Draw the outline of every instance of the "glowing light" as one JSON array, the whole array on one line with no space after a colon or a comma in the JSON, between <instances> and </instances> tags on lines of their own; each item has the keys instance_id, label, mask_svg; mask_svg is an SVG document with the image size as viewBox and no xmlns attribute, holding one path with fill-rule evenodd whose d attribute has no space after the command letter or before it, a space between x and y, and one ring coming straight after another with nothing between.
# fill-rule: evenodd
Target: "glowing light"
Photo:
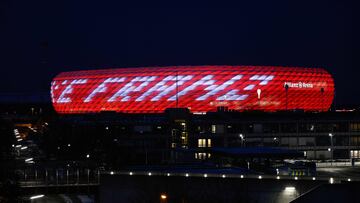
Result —
<instances>
[{"instance_id":1,"label":"glowing light","mask_svg":"<svg viewBox=\"0 0 360 203\"><path fill-rule=\"evenodd\" d=\"M111 170L110 175L113 175L115 173L112 171Z\"/></svg>"},{"instance_id":2,"label":"glowing light","mask_svg":"<svg viewBox=\"0 0 360 203\"><path fill-rule=\"evenodd\" d=\"M241 175L240 178L244 178L244 175Z\"/></svg>"},{"instance_id":3,"label":"glowing light","mask_svg":"<svg viewBox=\"0 0 360 203\"><path fill-rule=\"evenodd\" d=\"M153 174L150 172L149 171L148 176L151 176Z\"/></svg>"},{"instance_id":4,"label":"glowing light","mask_svg":"<svg viewBox=\"0 0 360 203\"><path fill-rule=\"evenodd\" d=\"M42 193L41 195L37 195L33 196L30 197L30 200L37 199L44 197L44 196Z\"/></svg>"},{"instance_id":5,"label":"glowing light","mask_svg":"<svg viewBox=\"0 0 360 203\"><path fill-rule=\"evenodd\" d=\"M129 172L130 177L132 174L133 176L133 172Z\"/></svg>"},{"instance_id":6,"label":"glowing light","mask_svg":"<svg viewBox=\"0 0 360 203\"><path fill-rule=\"evenodd\" d=\"M332 184L334 183L334 178L331 177L329 180L329 183Z\"/></svg>"},{"instance_id":7,"label":"glowing light","mask_svg":"<svg viewBox=\"0 0 360 203\"><path fill-rule=\"evenodd\" d=\"M292 186L287 186L289 187L285 187L285 192L293 192L297 189L296 188Z\"/></svg>"},{"instance_id":8,"label":"glowing light","mask_svg":"<svg viewBox=\"0 0 360 203\"><path fill-rule=\"evenodd\" d=\"M315 176L314 178L313 176L312 180L316 180Z\"/></svg>"},{"instance_id":9,"label":"glowing light","mask_svg":"<svg viewBox=\"0 0 360 203\"><path fill-rule=\"evenodd\" d=\"M33 161L33 158L27 158L29 159L25 159L25 162Z\"/></svg>"},{"instance_id":10,"label":"glowing light","mask_svg":"<svg viewBox=\"0 0 360 203\"><path fill-rule=\"evenodd\" d=\"M279 180L280 178L280 176L278 176L275 178Z\"/></svg>"},{"instance_id":11,"label":"glowing light","mask_svg":"<svg viewBox=\"0 0 360 203\"><path fill-rule=\"evenodd\" d=\"M226 174L225 176L223 173L222 178L226 178Z\"/></svg>"},{"instance_id":12,"label":"glowing light","mask_svg":"<svg viewBox=\"0 0 360 203\"><path fill-rule=\"evenodd\" d=\"M187 177L189 177L189 174L187 173L184 175Z\"/></svg>"},{"instance_id":13,"label":"glowing light","mask_svg":"<svg viewBox=\"0 0 360 203\"><path fill-rule=\"evenodd\" d=\"M298 177L294 177L295 180L298 180Z\"/></svg>"},{"instance_id":14,"label":"glowing light","mask_svg":"<svg viewBox=\"0 0 360 203\"><path fill-rule=\"evenodd\" d=\"M204 174L205 179L208 175L206 174Z\"/></svg>"},{"instance_id":15,"label":"glowing light","mask_svg":"<svg viewBox=\"0 0 360 203\"><path fill-rule=\"evenodd\" d=\"M262 179L262 176L258 176L259 179Z\"/></svg>"},{"instance_id":16,"label":"glowing light","mask_svg":"<svg viewBox=\"0 0 360 203\"><path fill-rule=\"evenodd\" d=\"M160 197L162 200L166 200L167 199L167 195L165 194L161 194Z\"/></svg>"},{"instance_id":17,"label":"glowing light","mask_svg":"<svg viewBox=\"0 0 360 203\"><path fill-rule=\"evenodd\" d=\"M261 93L261 89L257 89L258 100L259 98L260 100Z\"/></svg>"}]
</instances>

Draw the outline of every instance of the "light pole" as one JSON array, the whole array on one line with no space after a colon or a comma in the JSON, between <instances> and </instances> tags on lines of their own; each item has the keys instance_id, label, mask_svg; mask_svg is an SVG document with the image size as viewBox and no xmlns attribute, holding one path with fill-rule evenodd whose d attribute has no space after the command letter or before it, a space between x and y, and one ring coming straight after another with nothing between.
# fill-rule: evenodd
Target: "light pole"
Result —
<instances>
[{"instance_id":1,"label":"light pole","mask_svg":"<svg viewBox=\"0 0 360 203\"><path fill-rule=\"evenodd\" d=\"M245 141L244 136L243 134L239 134L239 136L241 140L241 147L243 147L244 143L244 139Z\"/></svg>"},{"instance_id":2,"label":"light pole","mask_svg":"<svg viewBox=\"0 0 360 203\"><path fill-rule=\"evenodd\" d=\"M325 111L324 104L324 89L322 86L320 90L321 94L322 101L322 105L323 113Z\"/></svg>"},{"instance_id":3,"label":"light pole","mask_svg":"<svg viewBox=\"0 0 360 203\"><path fill-rule=\"evenodd\" d=\"M286 96L286 112L288 109L288 91L289 87L288 84L286 84L284 85Z\"/></svg>"},{"instance_id":4,"label":"light pole","mask_svg":"<svg viewBox=\"0 0 360 203\"><path fill-rule=\"evenodd\" d=\"M330 142L331 146L330 150L331 154L331 164L332 166L333 158L333 134L331 133L329 133L330 140L331 144Z\"/></svg>"}]
</instances>

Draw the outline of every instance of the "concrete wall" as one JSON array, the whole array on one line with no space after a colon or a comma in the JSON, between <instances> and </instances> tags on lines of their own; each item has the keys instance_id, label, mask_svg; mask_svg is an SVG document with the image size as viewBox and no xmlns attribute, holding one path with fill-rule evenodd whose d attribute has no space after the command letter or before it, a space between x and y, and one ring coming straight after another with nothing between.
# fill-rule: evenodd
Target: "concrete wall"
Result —
<instances>
[{"instance_id":1,"label":"concrete wall","mask_svg":"<svg viewBox=\"0 0 360 203\"><path fill-rule=\"evenodd\" d=\"M100 202L122 202L126 203L135 202L180 202L185 203L198 202L222 202L226 203L231 202L289 202L318 185L323 184L323 182L313 181L272 180L262 179L219 178L207 177L192 177L172 176L168 177L164 176L148 176L112 175L114 176L105 175L101 177L100 192ZM168 198L167 201L160 201L160 194L166 194ZM287 190L284 188L292 186L296 190Z\"/></svg>"}]
</instances>

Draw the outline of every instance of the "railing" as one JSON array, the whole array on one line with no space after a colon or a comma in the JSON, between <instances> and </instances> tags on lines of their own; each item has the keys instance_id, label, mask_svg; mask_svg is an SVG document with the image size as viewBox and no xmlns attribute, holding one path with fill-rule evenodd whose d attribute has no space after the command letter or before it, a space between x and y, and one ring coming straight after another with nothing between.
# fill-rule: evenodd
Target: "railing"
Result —
<instances>
[{"instance_id":1,"label":"railing","mask_svg":"<svg viewBox=\"0 0 360 203\"><path fill-rule=\"evenodd\" d=\"M100 174L107 175L114 175L137 176L156 176L177 177L192 178L196 177L197 178L214 178L225 179L227 178L244 179L273 180L280 181L278 180L296 181L322 181L331 183L339 183L343 181L348 181L346 182L355 181L360 181L360 177L348 177L344 176L340 177L322 176L299 176L279 175L275 175L243 174L239 174L223 173L225 174L217 173L210 173L178 172L174 173L168 172L144 171L107 171Z\"/></svg>"},{"instance_id":2,"label":"railing","mask_svg":"<svg viewBox=\"0 0 360 203\"><path fill-rule=\"evenodd\" d=\"M100 180L100 171L97 169L80 169L68 168L62 169L64 168L50 169L38 169L29 168L17 170L17 174L19 178L19 182L21 187L34 186L49 186L70 185L98 185Z\"/></svg>"}]
</instances>

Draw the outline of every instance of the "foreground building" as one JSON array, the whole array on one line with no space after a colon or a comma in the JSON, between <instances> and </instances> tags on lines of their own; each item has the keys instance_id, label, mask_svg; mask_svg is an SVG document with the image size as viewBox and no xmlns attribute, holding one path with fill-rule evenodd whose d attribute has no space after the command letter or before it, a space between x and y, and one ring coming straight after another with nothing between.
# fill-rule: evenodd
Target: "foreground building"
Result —
<instances>
[{"instance_id":1,"label":"foreground building","mask_svg":"<svg viewBox=\"0 0 360 203\"><path fill-rule=\"evenodd\" d=\"M96 139L107 139L108 149L115 150L114 157L143 164L148 163L163 163L202 160L211 158L213 154L224 148L266 147L288 149L292 149L302 152L305 158L310 159L323 160L360 158L360 116L358 112L348 112L344 113L336 112L313 113L299 112L276 112L272 113L260 112L232 112L224 111L214 112L203 115L192 114L185 109L168 109L164 114L129 114L107 113L82 115L78 114L62 116L57 123L58 124L57 137L64 141L57 141L58 145L66 146L69 141L78 142L71 145L77 148L85 147L84 143L90 142L85 151L92 153L96 144Z\"/></svg>"}]
</instances>

